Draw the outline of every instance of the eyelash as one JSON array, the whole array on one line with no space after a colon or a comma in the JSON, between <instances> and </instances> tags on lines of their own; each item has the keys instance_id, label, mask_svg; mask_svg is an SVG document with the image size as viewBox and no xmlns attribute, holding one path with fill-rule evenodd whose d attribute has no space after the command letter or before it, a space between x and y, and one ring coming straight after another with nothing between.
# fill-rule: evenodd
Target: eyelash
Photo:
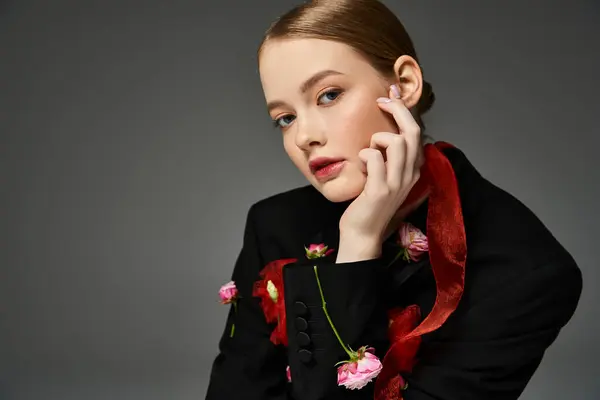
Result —
<instances>
[{"instance_id":1,"label":"eyelash","mask_svg":"<svg viewBox=\"0 0 600 400\"><path fill-rule=\"evenodd\" d=\"M327 104L330 105L336 102L342 96L343 92L343 90L339 89L329 89L321 94L318 98L320 99L322 97L330 93L332 93L339 92L337 97L329 103ZM280 117L272 121L273 127L277 129L283 129L287 127L282 127L279 123L279 121L283 118L287 117L291 114L287 114Z\"/></svg>"}]
</instances>

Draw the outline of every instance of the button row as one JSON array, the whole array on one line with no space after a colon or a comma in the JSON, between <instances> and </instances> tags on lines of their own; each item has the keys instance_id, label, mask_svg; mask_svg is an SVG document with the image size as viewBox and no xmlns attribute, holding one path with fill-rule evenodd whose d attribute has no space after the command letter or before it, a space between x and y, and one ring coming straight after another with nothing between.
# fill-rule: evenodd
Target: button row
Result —
<instances>
[{"instance_id":1,"label":"button row","mask_svg":"<svg viewBox=\"0 0 600 400\"><path fill-rule=\"evenodd\" d=\"M308 313L308 309L306 305L302 302L298 302L300 301L294 303L294 313L297 315L302 316L306 316Z\"/></svg>"},{"instance_id":2,"label":"button row","mask_svg":"<svg viewBox=\"0 0 600 400\"><path fill-rule=\"evenodd\" d=\"M305 348L299 349L298 355L301 362L305 363L309 363L312 359L312 352L305 347L310 346L311 342L310 337L307 332L308 328L308 324L307 320L302 317L307 317L308 313L308 308L305 303L299 301L294 303L294 312L297 316L294 321L294 325L297 331L296 338L298 345Z\"/></svg>"}]
</instances>

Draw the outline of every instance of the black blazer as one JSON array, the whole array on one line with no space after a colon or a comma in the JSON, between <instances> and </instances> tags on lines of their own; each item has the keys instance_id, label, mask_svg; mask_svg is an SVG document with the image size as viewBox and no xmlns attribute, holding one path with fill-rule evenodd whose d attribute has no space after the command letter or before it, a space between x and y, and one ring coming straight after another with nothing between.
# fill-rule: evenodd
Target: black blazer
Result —
<instances>
[{"instance_id":1,"label":"black blazer","mask_svg":"<svg viewBox=\"0 0 600 400\"><path fill-rule=\"evenodd\" d=\"M574 313L582 290L582 275L573 258L525 205L481 176L459 149L443 150L453 165L458 182L465 224L468 250L464 294L457 309L440 329L423 336L415 369L406 377L409 387L403 394L405 400L506 400L518 398L540 363L545 352ZM330 203L310 185L276 195L254 204L248 212L243 245L232 274L242 297L236 314L231 307L212 370L206 400L236 399L261 400L373 399L373 382L359 391L337 386L336 363L347 358L326 321L312 267L316 260L306 260L304 246L322 242L336 250L339 240L338 221L348 203ZM317 261L329 312L342 338L354 349L370 344L382 360L388 346L386 309L396 306L420 305L423 319L432 309L436 294L435 282L428 258L410 264L401 260L387 269L388 260L396 254L386 241L381 258L335 265L335 254ZM257 299L252 297L252 289L260 271L268 262L284 258L298 258L298 262L284 267L284 283L289 347L272 345L269 338L274 326L267 324ZM427 201L406 219L426 233ZM292 382L286 383L286 365L291 366ZM235 335L231 339L229 332L235 321Z\"/></svg>"}]
</instances>

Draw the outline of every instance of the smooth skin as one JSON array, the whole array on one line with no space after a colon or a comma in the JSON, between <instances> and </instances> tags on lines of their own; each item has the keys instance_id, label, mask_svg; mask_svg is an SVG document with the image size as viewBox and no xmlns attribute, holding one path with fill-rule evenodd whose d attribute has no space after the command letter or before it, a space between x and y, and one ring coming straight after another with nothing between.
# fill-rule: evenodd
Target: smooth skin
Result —
<instances>
[{"instance_id":1,"label":"smooth skin","mask_svg":"<svg viewBox=\"0 0 600 400\"><path fill-rule=\"evenodd\" d=\"M401 206L420 177L420 169L424 161L420 127L411 112L422 94L422 74L419 65L412 57L404 55L398 58L389 77L384 77L359 54L345 44L317 39L289 39L268 41L261 52L259 69L267 106L272 119L282 132L284 148L291 160L312 185L331 201L338 202L354 199L339 221L340 237L337 262L342 263L371 259L380 256L382 243L389 234L396 230L403 217L419 204L411 205L411 209ZM309 161L318 157L342 157L345 161L344 169L333 180L319 181L310 170Z\"/></svg>"},{"instance_id":2,"label":"smooth skin","mask_svg":"<svg viewBox=\"0 0 600 400\"><path fill-rule=\"evenodd\" d=\"M399 210L411 190L420 178L420 169L423 163L423 148L421 144L421 129L400 97L396 98L391 88L389 98L378 98L378 105L383 111L391 114L398 125L399 133L385 132L377 132L372 135L369 147L359 151L359 157L366 165L367 177L363 191L349 206L340 219L340 250L337 262L347 262L379 257L381 248L381 244L388 234L398 226L392 223L405 215L406 209L399 214ZM363 255L356 252L362 248ZM351 255L346 259L344 255Z\"/></svg>"}]
</instances>

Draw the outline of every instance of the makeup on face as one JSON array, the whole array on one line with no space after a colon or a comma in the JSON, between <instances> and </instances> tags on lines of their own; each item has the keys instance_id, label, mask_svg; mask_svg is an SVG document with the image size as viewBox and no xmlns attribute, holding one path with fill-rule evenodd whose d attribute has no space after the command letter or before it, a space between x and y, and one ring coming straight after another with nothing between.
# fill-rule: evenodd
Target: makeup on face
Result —
<instances>
[{"instance_id":1,"label":"makeup on face","mask_svg":"<svg viewBox=\"0 0 600 400\"><path fill-rule=\"evenodd\" d=\"M310 169L314 176L320 181L324 181L332 179L338 176L346 164L346 160L341 158L335 158L319 157L310 161L309 164Z\"/></svg>"},{"instance_id":2,"label":"makeup on face","mask_svg":"<svg viewBox=\"0 0 600 400\"><path fill-rule=\"evenodd\" d=\"M356 156L363 148L368 147L374 132L394 130L394 120L381 110L375 101L378 96L386 95L381 86L390 88L374 68L351 48L338 42L309 39L300 39L272 43L263 50L260 66L261 80L271 119L281 131L284 149L294 164L306 178L313 185L328 199L335 202L343 201L358 196L363 189L366 179L366 167Z\"/></svg>"}]
</instances>

